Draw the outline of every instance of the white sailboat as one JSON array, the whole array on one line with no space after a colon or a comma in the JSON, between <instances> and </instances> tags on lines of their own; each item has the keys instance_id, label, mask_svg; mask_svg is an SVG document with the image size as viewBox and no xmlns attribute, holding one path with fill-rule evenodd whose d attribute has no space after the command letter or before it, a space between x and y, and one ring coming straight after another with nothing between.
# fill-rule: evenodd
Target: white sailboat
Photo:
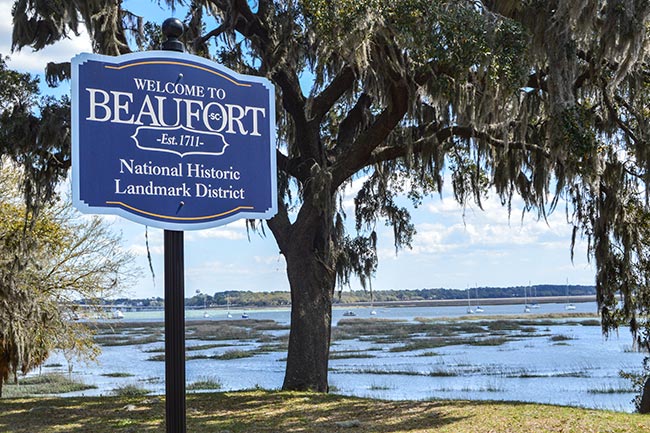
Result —
<instances>
[{"instance_id":1,"label":"white sailboat","mask_svg":"<svg viewBox=\"0 0 650 433\"><path fill-rule=\"evenodd\" d=\"M232 315L230 311L230 300L228 296L227 299L227 318L232 318Z\"/></svg>"},{"instance_id":2,"label":"white sailboat","mask_svg":"<svg viewBox=\"0 0 650 433\"><path fill-rule=\"evenodd\" d=\"M528 288L524 287L524 312L527 313L531 311L531 309L529 305L528 304L527 293L527 289Z\"/></svg>"},{"instance_id":3,"label":"white sailboat","mask_svg":"<svg viewBox=\"0 0 650 433\"><path fill-rule=\"evenodd\" d=\"M576 306L572 303L570 302L569 291L568 280L567 278L566 291L566 299L567 303L565 306L565 310L570 311L575 310L576 308Z\"/></svg>"},{"instance_id":4,"label":"white sailboat","mask_svg":"<svg viewBox=\"0 0 650 433\"><path fill-rule=\"evenodd\" d=\"M476 292L477 304L475 310L473 310L477 313L481 313L485 311L484 310L480 305L478 301L479 298L478 293L478 287L475 288Z\"/></svg>"},{"instance_id":5,"label":"white sailboat","mask_svg":"<svg viewBox=\"0 0 650 433\"><path fill-rule=\"evenodd\" d=\"M532 298L533 300L531 304L531 308L534 309L539 309L540 307L538 303L536 301L537 295L536 290L536 286L535 286L532 288L533 292Z\"/></svg>"},{"instance_id":6,"label":"white sailboat","mask_svg":"<svg viewBox=\"0 0 650 433\"><path fill-rule=\"evenodd\" d=\"M474 310L471 307L470 290L471 289L467 288L467 302L468 300L467 314L474 314Z\"/></svg>"},{"instance_id":7,"label":"white sailboat","mask_svg":"<svg viewBox=\"0 0 650 433\"><path fill-rule=\"evenodd\" d=\"M204 318L208 318L210 317L208 312L207 311L207 294L202 294L202 293L198 288L195 293L197 294L197 296L203 295L203 311L204 309L203 316Z\"/></svg>"}]
</instances>

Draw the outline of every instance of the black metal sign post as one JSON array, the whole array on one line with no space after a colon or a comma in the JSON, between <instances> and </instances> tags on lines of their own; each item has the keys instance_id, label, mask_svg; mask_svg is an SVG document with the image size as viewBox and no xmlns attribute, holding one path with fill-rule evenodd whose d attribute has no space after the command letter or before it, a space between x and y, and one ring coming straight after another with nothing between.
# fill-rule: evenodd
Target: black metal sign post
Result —
<instances>
[{"instance_id":1,"label":"black metal sign post","mask_svg":"<svg viewBox=\"0 0 650 433\"><path fill-rule=\"evenodd\" d=\"M166 433L186 433L185 371L185 337L184 314L184 233L179 231L164 230L164 269L165 327L165 373L166 395Z\"/></svg>"},{"instance_id":2,"label":"black metal sign post","mask_svg":"<svg viewBox=\"0 0 650 433\"><path fill-rule=\"evenodd\" d=\"M184 235L182 231L164 230L164 286L165 330L165 369L166 403L166 433L186 433L185 363L185 334L184 311ZM166 40L162 46L163 50L184 52L184 45L177 39L183 34L183 24L179 19L169 18L163 23L162 30Z\"/></svg>"}]
</instances>

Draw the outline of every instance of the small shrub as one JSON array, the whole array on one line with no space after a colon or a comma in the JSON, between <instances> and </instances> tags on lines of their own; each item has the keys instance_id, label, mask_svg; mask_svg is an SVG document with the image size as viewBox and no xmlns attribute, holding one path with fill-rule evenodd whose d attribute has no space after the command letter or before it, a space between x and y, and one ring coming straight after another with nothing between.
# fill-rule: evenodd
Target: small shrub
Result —
<instances>
[{"instance_id":1,"label":"small shrub","mask_svg":"<svg viewBox=\"0 0 650 433\"><path fill-rule=\"evenodd\" d=\"M133 384L127 384L129 385L120 386L112 390L112 394L116 396L123 397L129 397L127 398L135 397L139 397L147 395L150 391L143 388L137 385Z\"/></svg>"},{"instance_id":2,"label":"small shrub","mask_svg":"<svg viewBox=\"0 0 650 433\"><path fill-rule=\"evenodd\" d=\"M218 379L210 378L203 378L199 380L191 383L187 385L186 389L191 391L194 390L217 390L222 388L222 384Z\"/></svg>"}]
</instances>

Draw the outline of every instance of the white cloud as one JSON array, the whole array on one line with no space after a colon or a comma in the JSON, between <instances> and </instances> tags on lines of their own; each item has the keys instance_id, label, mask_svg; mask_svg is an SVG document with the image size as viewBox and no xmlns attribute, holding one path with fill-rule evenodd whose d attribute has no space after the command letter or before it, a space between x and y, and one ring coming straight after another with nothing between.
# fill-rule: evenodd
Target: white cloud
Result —
<instances>
[{"instance_id":1,"label":"white cloud","mask_svg":"<svg viewBox=\"0 0 650 433\"><path fill-rule=\"evenodd\" d=\"M286 262L283 254L279 254L272 256L253 256L254 263L270 266L274 266L279 269L286 269Z\"/></svg>"},{"instance_id":2,"label":"white cloud","mask_svg":"<svg viewBox=\"0 0 650 433\"><path fill-rule=\"evenodd\" d=\"M248 239L247 228L246 230L245 220L241 219L226 225L203 230L185 232L185 240L188 242L199 242L211 239L238 240L243 240Z\"/></svg>"},{"instance_id":3,"label":"white cloud","mask_svg":"<svg viewBox=\"0 0 650 433\"><path fill-rule=\"evenodd\" d=\"M128 247L128 251L137 256L141 256L146 257L147 255L147 248L145 244L133 244ZM149 248L149 252L153 255L164 255L164 249L163 245L152 245L150 244Z\"/></svg>"},{"instance_id":4,"label":"white cloud","mask_svg":"<svg viewBox=\"0 0 650 433\"><path fill-rule=\"evenodd\" d=\"M365 175L360 177L353 180L348 184L345 187L342 191L342 195L341 200L344 210L348 216L353 216L354 210L354 200L358 193L369 176Z\"/></svg>"}]
</instances>

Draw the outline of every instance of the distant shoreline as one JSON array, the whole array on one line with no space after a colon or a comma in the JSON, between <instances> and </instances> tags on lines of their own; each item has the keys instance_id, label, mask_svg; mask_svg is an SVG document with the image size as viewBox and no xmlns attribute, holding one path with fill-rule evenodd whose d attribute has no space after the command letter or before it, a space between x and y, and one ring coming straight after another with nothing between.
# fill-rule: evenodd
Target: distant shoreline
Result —
<instances>
[{"instance_id":1,"label":"distant shoreline","mask_svg":"<svg viewBox=\"0 0 650 433\"><path fill-rule=\"evenodd\" d=\"M413 307L434 307L467 306L469 301L465 298L458 298L454 299L418 300L380 301L337 302L335 299L331 307L338 309L365 307L386 308ZM528 305L539 304L557 303L562 304L596 302L596 295L577 295L575 296L543 296L528 298ZM208 305L207 310L225 310L229 308L233 310L290 310L292 305L242 305L234 303L229 306L225 305ZM491 305L524 305L524 297L504 297L500 298L471 298L471 306L480 305L484 306ZM140 306L129 304L106 304L93 307L110 311L118 309L122 311L164 311L164 306ZM192 306L185 304L185 310L202 310L207 308L202 306ZM86 305L78 305L77 308L82 308Z\"/></svg>"},{"instance_id":2,"label":"distant shoreline","mask_svg":"<svg viewBox=\"0 0 650 433\"><path fill-rule=\"evenodd\" d=\"M362 307L366 306L383 307L434 307L457 306L466 306L468 303L467 299L443 299L439 300L420 300L402 301L366 302L334 303L332 307ZM530 305L536 303L540 304L557 303L583 303L596 301L596 295L583 295L581 296L553 296L529 298L527 303ZM475 298L471 299L471 305L509 305L524 304L524 298L520 297L514 297L510 298Z\"/></svg>"}]
</instances>

